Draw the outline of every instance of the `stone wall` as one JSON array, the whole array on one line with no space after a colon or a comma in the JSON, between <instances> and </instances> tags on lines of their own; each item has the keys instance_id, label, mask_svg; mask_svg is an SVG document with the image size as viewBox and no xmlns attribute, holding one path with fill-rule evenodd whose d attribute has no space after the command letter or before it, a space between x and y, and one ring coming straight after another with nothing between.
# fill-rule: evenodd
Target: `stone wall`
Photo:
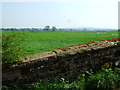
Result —
<instances>
[{"instance_id":1,"label":"stone wall","mask_svg":"<svg viewBox=\"0 0 120 90\"><path fill-rule=\"evenodd\" d=\"M119 43L120 39L111 39L107 40L103 40L101 41L88 43L65 47L66 48L61 48L48 52L40 53L24 57L23 60L24 58L23 62L21 62L14 64L8 68L7 69L3 69L2 79L3 81L3 85L7 85L11 83L24 84L33 82L39 80L45 80L53 78L58 78L63 77L70 80L74 80L76 76L77 76L81 73L83 73L91 68L95 69L99 69L100 67L104 67L104 68L108 67L119 66L120 60L120 50Z\"/></svg>"}]
</instances>

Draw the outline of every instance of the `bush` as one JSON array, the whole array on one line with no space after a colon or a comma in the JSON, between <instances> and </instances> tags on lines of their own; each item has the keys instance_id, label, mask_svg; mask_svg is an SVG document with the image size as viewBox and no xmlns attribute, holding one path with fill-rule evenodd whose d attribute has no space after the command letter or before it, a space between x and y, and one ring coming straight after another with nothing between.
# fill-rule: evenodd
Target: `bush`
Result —
<instances>
[{"instance_id":1,"label":"bush","mask_svg":"<svg viewBox=\"0 0 120 90\"><path fill-rule=\"evenodd\" d=\"M94 74L93 72L92 74L90 73L91 74L88 78L86 83L86 87L89 88L108 88L106 89L111 88L116 88L120 87L120 75L119 77L120 73L120 69L118 68L114 69L108 68L110 69L103 69L96 73Z\"/></svg>"},{"instance_id":2,"label":"bush","mask_svg":"<svg viewBox=\"0 0 120 90\"><path fill-rule=\"evenodd\" d=\"M25 39L25 34L20 32L13 32L9 34L9 32L4 35L2 35L2 62L3 66L4 66L8 65L6 66L11 65L9 64L22 60L19 58L25 55L23 48Z\"/></svg>"}]
</instances>

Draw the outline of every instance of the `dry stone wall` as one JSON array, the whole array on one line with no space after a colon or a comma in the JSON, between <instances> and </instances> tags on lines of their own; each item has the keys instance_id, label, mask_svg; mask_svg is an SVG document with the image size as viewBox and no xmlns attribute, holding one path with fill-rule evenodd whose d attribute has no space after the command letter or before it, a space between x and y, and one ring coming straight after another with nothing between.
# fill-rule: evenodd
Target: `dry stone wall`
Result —
<instances>
[{"instance_id":1,"label":"dry stone wall","mask_svg":"<svg viewBox=\"0 0 120 90\"><path fill-rule=\"evenodd\" d=\"M23 62L21 62L14 64L8 68L7 69L3 69L2 79L3 81L3 85L7 85L11 83L24 84L34 82L38 80L46 80L54 78L58 78L63 77L70 80L74 80L76 76L77 76L81 73L83 73L91 68L95 69L99 69L101 67L108 67L119 66L120 62L120 50L119 43L120 39L118 38L116 39L103 40L101 41L88 43L86 44L81 44L72 46L64 47L66 48L61 48L48 52L40 53L24 57L23 60L24 58Z\"/></svg>"}]
</instances>

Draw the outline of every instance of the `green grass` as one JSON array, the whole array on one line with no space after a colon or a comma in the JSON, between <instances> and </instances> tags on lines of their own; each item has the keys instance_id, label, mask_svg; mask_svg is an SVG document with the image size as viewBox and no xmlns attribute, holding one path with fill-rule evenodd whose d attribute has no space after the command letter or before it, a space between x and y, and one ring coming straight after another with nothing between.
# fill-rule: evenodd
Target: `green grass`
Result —
<instances>
[{"instance_id":1,"label":"green grass","mask_svg":"<svg viewBox=\"0 0 120 90\"><path fill-rule=\"evenodd\" d=\"M24 46L24 49L27 55L34 54L42 52L49 51L55 49L64 47L72 45L81 44L91 42L102 40L114 38L118 38L118 35L111 35L114 34L119 33L116 31L104 31L108 34L97 34L97 32L89 31L88 32L86 31L77 32L67 31L59 31L51 32L43 31L41 32L24 32L27 36L25 43L26 43L26 46ZM12 32L10 31L3 31L2 34L9 34Z\"/></svg>"}]
</instances>

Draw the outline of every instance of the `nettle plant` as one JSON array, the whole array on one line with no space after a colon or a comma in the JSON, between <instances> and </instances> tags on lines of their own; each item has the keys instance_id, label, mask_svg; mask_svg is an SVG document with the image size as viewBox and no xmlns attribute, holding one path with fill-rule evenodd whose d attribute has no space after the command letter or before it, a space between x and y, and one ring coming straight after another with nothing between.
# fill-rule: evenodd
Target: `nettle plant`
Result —
<instances>
[{"instance_id":1,"label":"nettle plant","mask_svg":"<svg viewBox=\"0 0 120 90\"><path fill-rule=\"evenodd\" d=\"M25 45L24 40L25 42L25 37L26 35L22 32L13 32L9 34L9 32L3 35L2 36L2 62L3 66L9 65L15 62L17 62L21 60L20 58L25 55L25 53L23 49L24 45Z\"/></svg>"}]
</instances>

